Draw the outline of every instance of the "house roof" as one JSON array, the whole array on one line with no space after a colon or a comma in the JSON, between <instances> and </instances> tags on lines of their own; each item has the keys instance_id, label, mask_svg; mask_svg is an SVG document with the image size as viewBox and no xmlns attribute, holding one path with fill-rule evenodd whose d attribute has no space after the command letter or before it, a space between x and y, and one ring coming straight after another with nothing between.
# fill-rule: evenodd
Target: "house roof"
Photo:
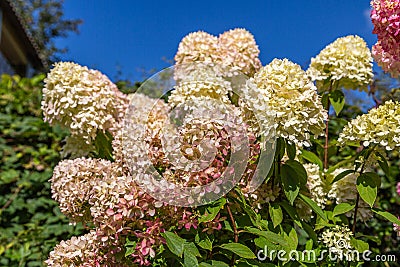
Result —
<instances>
[{"instance_id":1,"label":"house roof","mask_svg":"<svg viewBox=\"0 0 400 267\"><path fill-rule=\"evenodd\" d=\"M47 67L47 61L40 56L40 51L39 47L37 43L34 39L28 28L27 24L23 18L19 13L15 5L12 0L0 0L0 6L3 11L3 17L7 17L19 37L23 41L23 45L28 53L29 58L31 59L32 63L36 69L42 69Z\"/></svg>"}]
</instances>

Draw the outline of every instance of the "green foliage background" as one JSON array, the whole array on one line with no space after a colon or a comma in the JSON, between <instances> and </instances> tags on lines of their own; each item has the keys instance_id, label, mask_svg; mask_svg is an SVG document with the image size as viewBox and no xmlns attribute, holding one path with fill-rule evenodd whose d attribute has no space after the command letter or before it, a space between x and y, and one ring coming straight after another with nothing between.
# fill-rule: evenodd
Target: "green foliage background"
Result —
<instances>
[{"instance_id":1,"label":"green foliage background","mask_svg":"<svg viewBox=\"0 0 400 267\"><path fill-rule=\"evenodd\" d=\"M57 243L68 238L72 235L80 235L83 227L69 225L67 219L60 211L56 202L51 199L51 189L48 181L52 174L52 170L59 160L59 151L66 133L59 128L51 127L42 120L40 105L44 74L30 79L3 75L0 81L0 266L44 266L43 262Z\"/></svg>"}]
</instances>

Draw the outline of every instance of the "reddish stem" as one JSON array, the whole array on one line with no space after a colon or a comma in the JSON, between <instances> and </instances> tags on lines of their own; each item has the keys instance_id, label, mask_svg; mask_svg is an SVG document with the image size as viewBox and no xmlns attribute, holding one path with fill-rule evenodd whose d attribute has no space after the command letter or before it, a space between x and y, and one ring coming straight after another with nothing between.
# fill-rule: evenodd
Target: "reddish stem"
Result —
<instances>
[{"instance_id":1,"label":"reddish stem","mask_svg":"<svg viewBox=\"0 0 400 267\"><path fill-rule=\"evenodd\" d=\"M232 226L234 234L234 242L237 243L238 243L238 232L237 230L235 221L229 205L229 202L227 206L227 210L231 221L232 222ZM231 260L231 265L229 266L234 266L235 260L235 254L233 254Z\"/></svg>"}]
</instances>

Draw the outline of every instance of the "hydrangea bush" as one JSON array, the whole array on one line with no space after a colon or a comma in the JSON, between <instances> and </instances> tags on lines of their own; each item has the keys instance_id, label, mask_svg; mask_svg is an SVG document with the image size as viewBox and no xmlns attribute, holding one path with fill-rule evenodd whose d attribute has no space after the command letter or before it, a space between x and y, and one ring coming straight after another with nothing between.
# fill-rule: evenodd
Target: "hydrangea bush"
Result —
<instances>
[{"instance_id":1,"label":"hydrangea bush","mask_svg":"<svg viewBox=\"0 0 400 267\"><path fill-rule=\"evenodd\" d=\"M62 242L54 248L45 264L50 266L334 266L338 259L322 255L327 251L339 256L351 252L353 256L340 259L344 266L357 266L366 259L354 257L354 250L360 254L374 247L374 233L359 232L360 226L374 215L393 224L394 231L399 231L400 220L380 205L379 193L382 176L390 174L386 151L398 150L400 141L400 115L398 102L389 101L348 122L338 138L331 136L329 129L344 107L343 89L367 91L373 77L371 53L362 37L350 36L339 38L313 58L308 71L287 59L275 59L263 67L258 57L259 50L252 34L244 29L232 29L217 37L202 31L191 33L182 39L175 57L176 64L165 78L173 83L173 90L156 99L140 93L125 95L119 92L114 84L100 72L68 62L58 62L47 76L42 105L45 121L62 125L70 131L63 153L64 159L55 167L51 183L53 198L59 203L61 211L74 223L83 223L89 233ZM391 27L383 18L399 13L398 1L372 1L374 9L371 16L383 48L393 52L399 31L380 34ZM333 165L331 157L349 147L354 148L343 160ZM283 251L288 257L261 257L260 250L266 255L266 250ZM314 255L306 258L292 256L297 252L301 254L305 249ZM395 73L399 70L392 64L389 70ZM336 114L329 114L331 105Z\"/></svg>"}]
</instances>

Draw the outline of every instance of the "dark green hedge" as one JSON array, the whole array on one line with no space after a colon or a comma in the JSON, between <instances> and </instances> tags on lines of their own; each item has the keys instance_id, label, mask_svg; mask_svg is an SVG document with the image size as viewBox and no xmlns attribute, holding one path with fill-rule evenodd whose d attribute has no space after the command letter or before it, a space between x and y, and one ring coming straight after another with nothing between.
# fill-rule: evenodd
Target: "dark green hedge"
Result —
<instances>
[{"instance_id":1,"label":"dark green hedge","mask_svg":"<svg viewBox=\"0 0 400 267\"><path fill-rule=\"evenodd\" d=\"M66 133L59 128L51 127L43 121L40 108L41 92L44 76L40 75L30 79L3 75L0 81L0 266L43 266L48 254L59 241L67 239L73 234L80 234L82 227L70 226L66 218L60 211L56 202L51 199L50 185L48 181L52 174L52 169L59 160L59 150Z\"/></svg>"}]
</instances>

